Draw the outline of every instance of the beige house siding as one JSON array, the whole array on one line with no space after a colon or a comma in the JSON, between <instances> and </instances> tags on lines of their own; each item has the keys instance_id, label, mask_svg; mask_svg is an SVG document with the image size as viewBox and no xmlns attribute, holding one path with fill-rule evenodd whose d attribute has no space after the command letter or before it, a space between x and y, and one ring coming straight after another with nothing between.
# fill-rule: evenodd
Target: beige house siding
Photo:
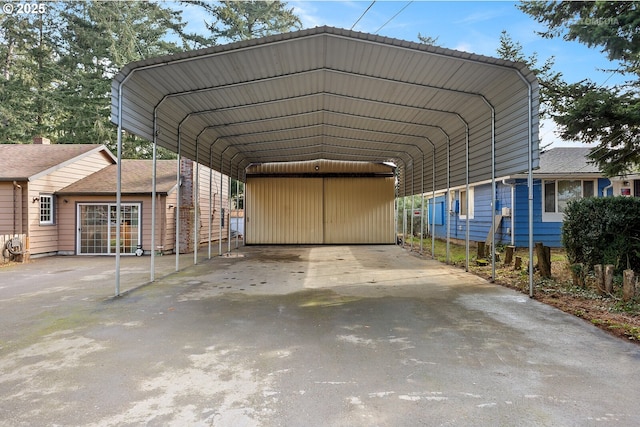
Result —
<instances>
[{"instance_id":1,"label":"beige house siding","mask_svg":"<svg viewBox=\"0 0 640 427\"><path fill-rule=\"evenodd\" d=\"M20 188L16 187L14 191L14 185L12 181L2 181L0 184L0 235L21 234L26 234L27 230L27 206L28 182L17 182ZM18 204L14 210L14 192L15 194L15 199Z\"/></svg>"},{"instance_id":2,"label":"beige house siding","mask_svg":"<svg viewBox=\"0 0 640 427\"><path fill-rule=\"evenodd\" d=\"M59 230L59 222L64 218L60 209L64 209L62 200L54 196L54 225L40 225L40 205L38 201L32 202L42 194L51 194L113 163L104 152L96 152L64 166L50 173L37 178L30 182L27 200L28 216L27 233L30 238L30 254L34 255L57 252L61 249L58 242Z\"/></svg>"},{"instance_id":3,"label":"beige house siding","mask_svg":"<svg viewBox=\"0 0 640 427\"><path fill-rule=\"evenodd\" d=\"M198 167L199 207L199 244L207 243L209 239L209 233L211 229L212 240L216 241L220 239L220 219L223 208L225 213L224 224L222 231L222 240L228 236L229 218L229 211L228 201L229 193L228 176L222 174L222 180L220 173L213 171L210 175L210 169L201 165ZM194 166L194 177L196 172Z\"/></svg>"},{"instance_id":4,"label":"beige house siding","mask_svg":"<svg viewBox=\"0 0 640 427\"><path fill-rule=\"evenodd\" d=\"M60 207L60 220L58 224L59 252L63 254L77 254L78 220L78 204L115 204L115 196L72 196L63 198L69 203L61 202ZM168 197L161 195L157 196L156 207L156 248L161 245L165 252L171 251L175 246L175 218L174 214L175 208L175 193ZM151 242L152 200L150 196L136 195L122 195L122 203L141 203L141 236L142 246L146 253L151 251Z\"/></svg>"}]
</instances>

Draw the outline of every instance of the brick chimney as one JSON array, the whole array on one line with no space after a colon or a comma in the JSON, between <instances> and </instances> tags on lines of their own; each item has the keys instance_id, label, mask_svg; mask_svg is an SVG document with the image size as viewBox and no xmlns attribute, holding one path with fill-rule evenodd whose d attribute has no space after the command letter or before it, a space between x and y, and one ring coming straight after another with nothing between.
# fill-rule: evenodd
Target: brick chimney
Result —
<instances>
[{"instance_id":1,"label":"brick chimney","mask_svg":"<svg viewBox=\"0 0 640 427\"><path fill-rule=\"evenodd\" d=\"M41 136L37 136L33 138L33 144L44 145L49 145L50 143L50 139Z\"/></svg>"}]
</instances>

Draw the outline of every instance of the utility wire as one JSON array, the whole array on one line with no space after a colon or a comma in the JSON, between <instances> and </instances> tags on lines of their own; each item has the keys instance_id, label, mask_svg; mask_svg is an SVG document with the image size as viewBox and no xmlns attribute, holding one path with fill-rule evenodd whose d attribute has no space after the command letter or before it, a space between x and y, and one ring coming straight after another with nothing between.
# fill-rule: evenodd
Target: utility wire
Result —
<instances>
[{"instance_id":1,"label":"utility wire","mask_svg":"<svg viewBox=\"0 0 640 427\"><path fill-rule=\"evenodd\" d=\"M371 3L367 8L351 27L350 30L354 30L353 29L364 16L376 2L376 0L375 0L371 2Z\"/></svg>"},{"instance_id":2,"label":"utility wire","mask_svg":"<svg viewBox=\"0 0 640 427\"><path fill-rule=\"evenodd\" d=\"M395 18L409 6L414 1L410 1L403 7L394 15L380 27L373 33L376 34L390 22Z\"/></svg>"}]
</instances>

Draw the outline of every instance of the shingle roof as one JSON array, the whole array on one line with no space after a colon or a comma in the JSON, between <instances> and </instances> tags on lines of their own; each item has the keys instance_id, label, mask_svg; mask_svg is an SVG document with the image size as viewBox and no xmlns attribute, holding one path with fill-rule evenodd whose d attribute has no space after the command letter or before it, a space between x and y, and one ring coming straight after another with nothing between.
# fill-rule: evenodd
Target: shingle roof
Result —
<instances>
[{"instance_id":1,"label":"shingle roof","mask_svg":"<svg viewBox=\"0 0 640 427\"><path fill-rule=\"evenodd\" d=\"M93 151L103 149L109 156L114 157L105 146L98 144L5 144L0 144L0 180L14 180L25 181L37 175L47 171L55 169L76 158L80 157Z\"/></svg>"},{"instance_id":2,"label":"shingle roof","mask_svg":"<svg viewBox=\"0 0 640 427\"><path fill-rule=\"evenodd\" d=\"M122 159L122 194L150 194L152 190L152 168L153 164L151 160L140 160ZM110 165L95 173L58 191L57 194L106 194L111 195L116 194L116 183L117 165ZM177 160L158 160L156 170L156 192L166 194L176 186Z\"/></svg>"},{"instance_id":3,"label":"shingle roof","mask_svg":"<svg viewBox=\"0 0 640 427\"><path fill-rule=\"evenodd\" d=\"M535 171L535 174L572 174L601 173L595 164L590 163L587 157L591 150L589 147L557 147L541 153L540 158L540 165L539 169Z\"/></svg>"}]
</instances>

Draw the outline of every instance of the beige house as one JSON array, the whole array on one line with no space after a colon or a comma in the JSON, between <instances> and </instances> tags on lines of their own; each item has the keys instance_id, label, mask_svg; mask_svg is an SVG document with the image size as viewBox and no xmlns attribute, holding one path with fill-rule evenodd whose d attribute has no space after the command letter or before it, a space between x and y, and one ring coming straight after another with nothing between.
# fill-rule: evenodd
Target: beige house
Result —
<instances>
[{"instance_id":1,"label":"beige house","mask_svg":"<svg viewBox=\"0 0 640 427\"><path fill-rule=\"evenodd\" d=\"M0 145L0 230L3 258L8 259L14 252L24 252L32 256L61 255L115 255L116 184L117 160L105 146L93 144L50 144L43 138L34 140L34 145ZM166 253L175 252L176 211L180 205L180 252L193 252L195 175L198 170L199 204L198 214L199 244L228 234L228 213L223 221L220 216L228 199L228 178L201 166L196 168L191 160L183 160L180 173L182 184L180 194L181 202L177 203L177 160L159 160L156 167L156 205L155 250ZM133 254L140 248L146 253L151 253L152 219L152 160L122 160L121 236L121 254ZM209 198L210 180L214 197Z\"/></svg>"}]
</instances>

